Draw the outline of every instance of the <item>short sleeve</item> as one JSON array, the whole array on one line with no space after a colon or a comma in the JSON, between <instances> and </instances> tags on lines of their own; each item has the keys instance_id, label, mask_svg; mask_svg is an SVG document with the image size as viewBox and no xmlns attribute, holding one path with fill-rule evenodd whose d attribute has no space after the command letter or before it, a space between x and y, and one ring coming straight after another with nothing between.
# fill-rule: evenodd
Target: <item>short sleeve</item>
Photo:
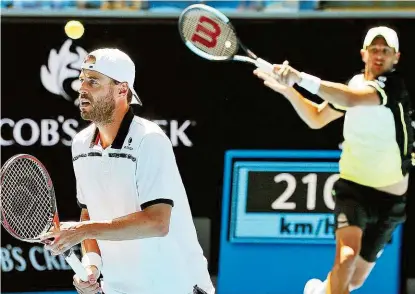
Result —
<instances>
[{"instance_id":1,"label":"short sleeve","mask_svg":"<svg viewBox=\"0 0 415 294\"><path fill-rule=\"evenodd\" d=\"M77 202L78 206L82 209L83 208L85 208L86 210L87 206L85 203L83 195L78 183L77 182L76 189L77 187L76 192Z\"/></svg>"},{"instance_id":2,"label":"short sleeve","mask_svg":"<svg viewBox=\"0 0 415 294\"><path fill-rule=\"evenodd\" d=\"M327 104L333 109L340 112L345 113L347 111L347 107L342 106L337 104L329 103Z\"/></svg>"},{"instance_id":3,"label":"short sleeve","mask_svg":"<svg viewBox=\"0 0 415 294\"><path fill-rule=\"evenodd\" d=\"M139 150L136 175L136 180L139 200L141 208L144 209L152 205L162 203L168 204L173 206L178 197L184 193L184 188L177 165L171 142L167 137L157 133L153 133L145 136L142 141Z\"/></svg>"},{"instance_id":4,"label":"short sleeve","mask_svg":"<svg viewBox=\"0 0 415 294\"><path fill-rule=\"evenodd\" d=\"M396 71L385 73L385 74L377 77L374 81L367 81L366 84L376 89L380 99L380 105L384 105L389 107L396 104L400 102L404 104L407 94L408 96L403 80Z\"/></svg>"}]
</instances>

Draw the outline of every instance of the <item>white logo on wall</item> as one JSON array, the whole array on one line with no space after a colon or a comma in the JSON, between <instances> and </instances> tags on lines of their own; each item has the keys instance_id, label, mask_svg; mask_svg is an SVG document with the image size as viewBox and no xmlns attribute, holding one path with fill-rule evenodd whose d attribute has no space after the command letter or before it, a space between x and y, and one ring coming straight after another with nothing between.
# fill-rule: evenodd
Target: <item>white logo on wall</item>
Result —
<instances>
[{"instance_id":1,"label":"white logo on wall","mask_svg":"<svg viewBox=\"0 0 415 294\"><path fill-rule=\"evenodd\" d=\"M15 145L26 146L40 145L41 146L53 146L58 145L71 146L73 137L76 135L79 123L76 119L65 117L62 115L57 114L52 117L42 119L24 118L16 120L6 117L0 118L0 146L11 146ZM46 90L54 94L62 97L69 102L73 102L76 107L78 106L77 94L65 90L66 81L70 82L71 88L76 93L81 85L78 79L81 65L88 52L79 46L75 46L76 54L70 50L73 44L72 40L68 39L63 44L59 50L51 49L49 55L47 65L41 65L40 75L41 81ZM197 123L191 120L152 120L158 124L169 137L174 147L181 146L192 147L193 143L188 133Z\"/></svg>"},{"instance_id":2,"label":"white logo on wall","mask_svg":"<svg viewBox=\"0 0 415 294\"><path fill-rule=\"evenodd\" d=\"M76 53L69 51L72 44L72 40L68 39L64 43L59 50L51 49L49 56L47 65L42 65L40 74L41 76L41 81L44 87L50 92L56 95L60 95L65 99L69 101L74 99L68 94L64 88L64 82L69 79L73 79L71 86L72 90L78 91L80 84L78 78L82 62L87 55L87 51L77 45L75 48ZM73 102L76 104L78 103L77 99Z\"/></svg>"}]
</instances>

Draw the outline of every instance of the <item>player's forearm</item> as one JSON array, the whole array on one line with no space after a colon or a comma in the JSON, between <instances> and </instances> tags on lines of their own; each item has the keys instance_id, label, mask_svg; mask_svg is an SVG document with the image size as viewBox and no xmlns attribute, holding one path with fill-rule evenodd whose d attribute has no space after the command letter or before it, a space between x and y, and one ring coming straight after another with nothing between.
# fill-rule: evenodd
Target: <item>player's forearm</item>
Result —
<instances>
[{"instance_id":1,"label":"player's forearm","mask_svg":"<svg viewBox=\"0 0 415 294\"><path fill-rule=\"evenodd\" d=\"M85 255L87 253L93 252L98 254L101 255L99 247L97 241L94 239L85 239L85 240L81 242L82 254L83 255ZM88 211L85 209L83 209L81 213L81 215L80 219L82 222L86 221L90 221L90 219Z\"/></svg>"},{"instance_id":2,"label":"player's forearm","mask_svg":"<svg viewBox=\"0 0 415 294\"><path fill-rule=\"evenodd\" d=\"M296 111L299 116L310 128L314 129L318 129L324 126L324 125L319 115L318 109L318 105L307 99L302 96L299 92L292 88L286 95L286 97L290 102Z\"/></svg>"},{"instance_id":3,"label":"player's forearm","mask_svg":"<svg viewBox=\"0 0 415 294\"><path fill-rule=\"evenodd\" d=\"M82 255L86 255L84 254L93 252L99 254L97 255L101 255L99 247L97 241L93 239L85 239L81 244L82 251Z\"/></svg>"},{"instance_id":4,"label":"player's forearm","mask_svg":"<svg viewBox=\"0 0 415 294\"><path fill-rule=\"evenodd\" d=\"M169 223L161 218L151 216L144 211L140 211L122 217L107 221L93 222L86 222L84 225L87 238L91 238L99 240L111 240L113 241L130 240L155 237L163 237L168 233Z\"/></svg>"}]
</instances>

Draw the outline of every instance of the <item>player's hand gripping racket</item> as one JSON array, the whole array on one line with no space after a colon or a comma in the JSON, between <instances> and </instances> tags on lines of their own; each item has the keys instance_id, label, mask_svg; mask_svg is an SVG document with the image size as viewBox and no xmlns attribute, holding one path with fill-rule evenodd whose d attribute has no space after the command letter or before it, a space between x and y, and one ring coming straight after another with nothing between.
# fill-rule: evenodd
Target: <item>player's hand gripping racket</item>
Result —
<instances>
[{"instance_id":1,"label":"player's hand gripping racket","mask_svg":"<svg viewBox=\"0 0 415 294\"><path fill-rule=\"evenodd\" d=\"M14 156L7 161L2 168L0 173L1 179L1 202L0 206L1 212L1 222L3 227L14 237L22 241L33 243L41 243L40 236L50 230L53 226L58 230L60 226L54 189L52 181L46 169L38 159L30 155L24 154L20 154ZM72 248L63 254L68 263L81 280L88 281L88 275L84 267L81 262L74 253Z\"/></svg>"},{"instance_id":2,"label":"player's hand gripping racket","mask_svg":"<svg viewBox=\"0 0 415 294\"><path fill-rule=\"evenodd\" d=\"M237 36L234 28L227 17L219 11L209 6L202 4L194 4L183 10L179 18L179 31L183 41L190 50L201 57L209 60L220 61L231 60L251 63L262 70L268 73L273 73L273 65L266 61L258 57L251 51L241 43ZM236 55L241 47L248 56Z\"/></svg>"}]
</instances>

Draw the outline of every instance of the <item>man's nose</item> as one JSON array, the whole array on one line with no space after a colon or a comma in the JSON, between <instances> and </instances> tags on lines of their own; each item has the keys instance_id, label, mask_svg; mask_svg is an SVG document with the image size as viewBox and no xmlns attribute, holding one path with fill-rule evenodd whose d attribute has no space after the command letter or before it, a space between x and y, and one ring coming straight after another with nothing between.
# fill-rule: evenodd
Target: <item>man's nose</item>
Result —
<instances>
[{"instance_id":1,"label":"man's nose","mask_svg":"<svg viewBox=\"0 0 415 294\"><path fill-rule=\"evenodd\" d=\"M87 84L87 83L85 80L80 82L80 87L78 91L81 94L87 94L86 90Z\"/></svg>"}]
</instances>

